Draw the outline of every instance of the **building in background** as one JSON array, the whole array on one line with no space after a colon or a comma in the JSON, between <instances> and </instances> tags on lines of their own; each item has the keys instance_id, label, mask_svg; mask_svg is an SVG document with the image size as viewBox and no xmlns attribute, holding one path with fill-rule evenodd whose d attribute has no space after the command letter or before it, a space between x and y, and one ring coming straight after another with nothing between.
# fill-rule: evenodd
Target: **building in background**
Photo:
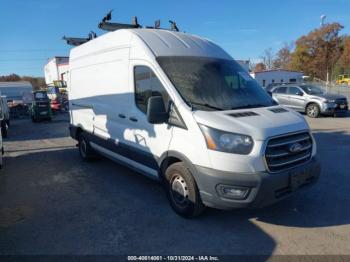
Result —
<instances>
[{"instance_id":1,"label":"building in background","mask_svg":"<svg viewBox=\"0 0 350 262\"><path fill-rule=\"evenodd\" d=\"M286 70L282 69L277 69L275 70L268 70L256 72L252 72L251 75L261 86L266 87L271 84L292 83L298 82L302 82L303 80L303 76L304 74L302 72Z\"/></svg>"},{"instance_id":2,"label":"building in background","mask_svg":"<svg viewBox=\"0 0 350 262\"><path fill-rule=\"evenodd\" d=\"M48 62L44 67L45 81L48 86L50 85L54 85L54 83L58 81L62 81L66 82L68 77L69 67L69 57L61 56L56 56L52 58L48 61Z\"/></svg>"},{"instance_id":3,"label":"building in background","mask_svg":"<svg viewBox=\"0 0 350 262\"><path fill-rule=\"evenodd\" d=\"M69 57L61 56L52 57L44 67L45 81L47 85L47 94L51 101L51 109L55 111L67 110L68 102L67 85L66 83L68 79L69 69Z\"/></svg>"}]
</instances>

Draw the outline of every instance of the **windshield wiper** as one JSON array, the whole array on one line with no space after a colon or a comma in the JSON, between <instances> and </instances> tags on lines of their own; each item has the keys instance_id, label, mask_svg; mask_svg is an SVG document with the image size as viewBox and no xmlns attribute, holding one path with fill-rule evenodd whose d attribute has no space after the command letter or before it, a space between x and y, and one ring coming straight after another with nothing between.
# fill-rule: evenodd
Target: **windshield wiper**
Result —
<instances>
[{"instance_id":1,"label":"windshield wiper","mask_svg":"<svg viewBox=\"0 0 350 262\"><path fill-rule=\"evenodd\" d=\"M267 105L261 104L247 104L245 105L244 105L236 107L232 107L231 109L239 109L254 108L263 107L267 107Z\"/></svg>"},{"instance_id":2,"label":"windshield wiper","mask_svg":"<svg viewBox=\"0 0 350 262\"><path fill-rule=\"evenodd\" d=\"M214 106L213 106L207 103L201 103L189 101L189 102L191 106L193 105L197 105L206 107L217 110L221 110L220 111L224 109Z\"/></svg>"}]
</instances>

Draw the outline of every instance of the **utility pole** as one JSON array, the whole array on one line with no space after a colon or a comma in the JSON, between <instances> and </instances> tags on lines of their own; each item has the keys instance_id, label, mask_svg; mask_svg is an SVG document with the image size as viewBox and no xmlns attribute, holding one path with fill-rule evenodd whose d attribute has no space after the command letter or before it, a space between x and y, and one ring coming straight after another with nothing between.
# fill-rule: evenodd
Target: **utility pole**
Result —
<instances>
[{"instance_id":1,"label":"utility pole","mask_svg":"<svg viewBox=\"0 0 350 262\"><path fill-rule=\"evenodd\" d=\"M323 27L324 26L324 22L326 18L326 15L321 15L320 19L321 21L320 22L320 26Z\"/></svg>"},{"instance_id":2,"label":"utility pole","mask_svg":"<svg viewBox=\"0 0 350 262\"><path fill-rule=\"evenodd\" d=\"M327 64L326 81L326 92L330 91L329 90L329 67ZM321 29L323 27L325 23L326 15L321 15L320 18L320 25ZM328 55L328 49L327 51L327 57ZM328 60L327 63L328 65Z\"/></svg>"}]
</instances>

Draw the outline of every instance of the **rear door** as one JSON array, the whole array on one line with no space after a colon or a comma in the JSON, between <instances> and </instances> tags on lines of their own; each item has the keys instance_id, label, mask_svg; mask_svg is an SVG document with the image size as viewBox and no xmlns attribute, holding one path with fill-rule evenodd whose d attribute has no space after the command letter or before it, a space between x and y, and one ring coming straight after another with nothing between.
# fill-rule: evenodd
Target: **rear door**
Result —
<instances>
[{"instance_id":1,"label":"rear door","mask_svg":"<svg viewBox=\"0 0 350 262\"><path fill-rule=\"evenodd\" d=\"M287 91L289 100L288 102L288 106L293 109L299 111L304 111L305 100L304 96L303 98L304 93L299 87L295 86L289 86Z\"/></svg>"},{"instance_id":2,"label":"rear door","mask_svg":"<svg viewBox=\"0 0 350 262\"><path fill-rule=\"evenodd\" d=\"M279 103L281 105L287 106L288 104L288 100L287 87L285 86L280 86L282 87L277 87L277 88L273 90L272 95L273 99Z\"/></svg>"}]
</instances>

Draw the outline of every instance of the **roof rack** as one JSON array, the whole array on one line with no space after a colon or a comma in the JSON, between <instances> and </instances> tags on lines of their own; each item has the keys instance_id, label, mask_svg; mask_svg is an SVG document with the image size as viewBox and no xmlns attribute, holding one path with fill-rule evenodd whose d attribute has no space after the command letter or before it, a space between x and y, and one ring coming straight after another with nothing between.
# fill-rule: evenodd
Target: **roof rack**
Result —
<instances>
[{"instance_id":1,"label":"roof rack","mask_svg":"<svg viewBox=\"0 0 350 262\"><path fill-rule=\"evenodd\" d=\"M146 28L151 29L160 29L160 19L158 19L157 21L156 19L154 26L146 26Z\"/></svg>"},{"instance_id":2,"label":"roof rack","mask_svg":"<svg viewBox=\"0 0 350 262\"><path fill-rule=\"evenodd\" d=\"M115 23L107 22L110 21L112 18L112 11L114 10L112 10L107 13L107 14L102 20L99 24L98 27L103 30L108 31L114 31L120 29L136 28L140 28L143 27L139 24L136 16L132 17L132 22L131 24Z\"/></svg>"},{"instance_id":3,"label":"roof rack","mask_svg":"<svg viewBox=\"0 0 350 262\"><path fill-rule=\"evenodd\" d=\"M179 27L178 29L176 22L171 20L169 20L169 22L171 25L171 30L175 31L179 31Z\"/></svg>"},{"instance_id":4,"label":"roof rack","mask_svg":"<svg viewBox=\"0 0 350 262\"><path fill-rule=\"evenodd\" d=\"M69 37L63 36L63 38L62 39L66 41L68 45L77 46L78 46L87 42L97 37L97 34L95 32L91 31L88 35L88 37L86 38Z\"/></svg>"}]
</instances>

